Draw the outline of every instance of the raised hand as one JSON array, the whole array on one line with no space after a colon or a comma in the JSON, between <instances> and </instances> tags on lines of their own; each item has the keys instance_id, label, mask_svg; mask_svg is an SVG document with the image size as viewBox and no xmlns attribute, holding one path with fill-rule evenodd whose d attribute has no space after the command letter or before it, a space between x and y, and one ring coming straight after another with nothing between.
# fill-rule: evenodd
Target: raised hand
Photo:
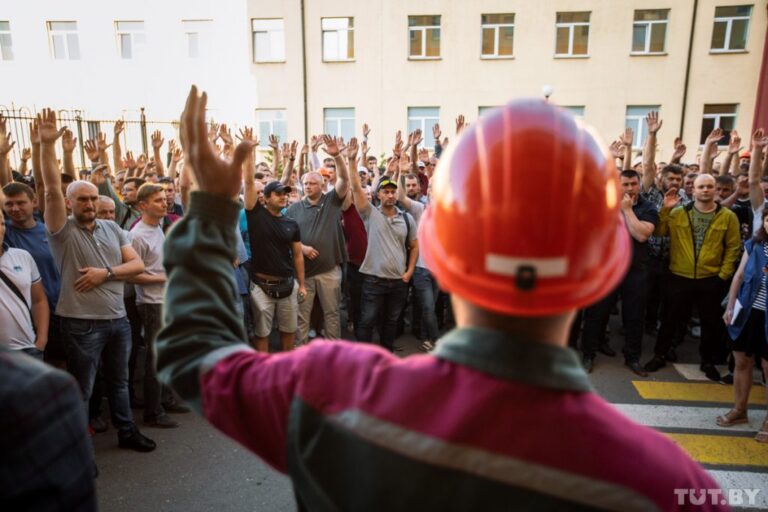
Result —
<instances>
[{"instance_id":1,"label":"raised hand","mask_svg":"<svg viewBox=\"0 0 768 512\"><path fill-rule=\"evenodd\" d=\"M624 159L624 147L623 143L619 140L615 140L609 145L609 150L614 159Z\"/></svg>"},{"instance_id":2,"label":"raised hand","mask_svg":"<svg viewBox=\"0 0 768 512\"><path fill-rule=\"evenodd\" d=\"M314 136L314 134L311 138L310 144L312 152L315 153L317 152L319 148L322 143L322 136Z\"/></svg>"},{"instance_id":3,"label":"raised hand","mask_svg":"<svg viewBox=\"0 0 768 512\"><path fill-rule=\"evenodd\" d=\"M117 120L115 123L113 128L114 132L114 137L118 137L124 130L125 126L125 124L123 120Z\"/></svg>"},{"instance_id":4,"label":"raised hand","mask_svg":"<svg viewBox=\"0 0 768 512\"><path fill-rule=\"evenodd\" d=\"M161 148L164 143L164 139L162 136L161 132L158 130L156 130L152 133L151 138L151 144L153 148L153 149L158 150Z\"/></svg>"},{"instance_id":5,"label":"raised hand","mask_svg":"<svg viewBox=\"0 0 768 512\"><path fill-rule=\"evenodd\" d=\"M133 156L132 152L127 150L126 155L126 156L123 163L125 168L132 170L136 168L137 167L137 163Z\"/></svg>"},{"instance_id":6,"label":"raised hand","mask_svg":"<svg viewBox=\"0 0 768 512\"><path fill-rule=\"evenodd\" d=\"M410 157L406 154L405 154L400 157L398 164L400 172L405 174L409 172L411 168L411 164Z\"/></svg>"},{"instance_id":7,"label":"raised hand","mask_svg":"<svg viewBox=\"0 0 768 512\"><path fill-rule=\"evenodd\" d=\"M728 148L728 153L731 155L738 154L741 148L741 138L736 130L732 130L730 136L730 140Z\"/></svg>"},{"instance_id":8,"label":"raised hand","mask_svg":"<svg viewBox=\"0 0 768 512\"><path fill-rule=\"evenodd\" d=\"M252 151L255 146L254 141L246 141L240 142L235 150L233 159L229 161L220 159L207 135L205 116L207 97L205 93L199 95L196 87L192 85L181 119L181 130L188 148L188 162L194 173L200 190L215 195L233 199L239 192L241 187L242 169L242 164L245 159Z\"/></svg>"},{"instance_id":9,"label":"raised hand","mask_svg":"<svg viewBox=\"0 0 768 512\"><path fill-rule=\"evenodd\" d=\"M53 143L61 137L66 129L66 127L64 127L57 129L57 123L56 112L51 109L43 109L42 114L38 114L38 120L39 132L41 143Z\"/></svg>"},{"instance_id":10,"label":"raised hand","mask_svg":"<svg viewBox=\"0 0 768 512\"><path fill-rule=\"evenodd\" d=\"M8 133L7 128L7 123L5 117L0 114L0 154L4 155L10 152L14 146L16 142L12 140L12 135Z\"/></svg>"},{"instance_id":11,"label":"raised hand","mask_svg":"<svg viewBox=\"0 0 768 512\"><path fill-rule=\"evenodd\" d=\"M36 117L29 125L30 141L33 146L36 144L40 144L39 129L39 123Z\"/></svg>"},{"instance_id":12,"label":"raised hand","mask_svg":"<svg viewBox=\"0 0 768 512\"><path fill-rule=\"evenodd\" d=\"M652 111L647 114L646 118L646 122L648 129L649 133L656 134L662 125L662 121L658 117L658 112Z\"/></svg>"},{"instance_id":13,"label":"raised hand","mask_svg":"<svg viewBox=\"0 0 768 512\"><path fill-rule=\"evenodd\" d=\"M409 134L408 141L408 147L415 147L423 141L422 132L420 129L416 129L415 131Z\"/></svg>"},{"instance_id":14,"label":"raised hand","mask_svg":"<svg viewBox=\"0 0 768 512\"><path fill-rule=\"evenodd\" d=\"M76 148L77 139L78 138L74 137L72 130L66 129L62 136L62 150L67 153L72 153Z\"/></svg>"},{"instance_id":15,"label":"raised hand","mask_svg":"<svg viewBox=\"0 0 768 512\"><path fill-rule=\"evenodd\" d=\"M678 203L680 199L678 195L678 191L677 188L670 188L664 195L662 207L667 208L672 208Z\"/></svg>"},{"instance_id":16,"label":"raised hand","mask_svg":"<svg viewBox=\"0 0 768 512\"><path fill-rule=\"evenodd\" d=\"M32 157L32 153L30 148L24 148L21 153L21 160L26 162L27 161Z\"/></svg>"},{"instance_id":17,"label":"raised hand","mask_svg":"<svg viewBox=\"0 0 768 512\"><path fill-rule=\"evenodd\" d=\"M339 155L341 150L339 145L341 144L340 140L336 138L326 134L322 135L322 142L324 146L324 150L329 156L334 158Z\"/></svg>"},{"instance_id":18,"label":"raised hand","mask_svg":"<svg viewBox=\"0 0 768 512\"><path fill-rule=\"evenodd\" d=\"M147 165L147 155L143 154L140 154L137 160L137 169L142 172Z\"/></svg>"},{"instance_id":19,"label":"raised hand","mask_svg":"<svg viewBox=\"0 0 768 512\"><path fill-rule=\"evenodd\" d=\"M260 142L257 137L254 136L253 132L253 128L248 127L244 127L239 130L238 135L238 140L242 141L253 142L255 146L258 146Z\"/></svg>"},{"instance_id":20,"label":"raised hand","mask_svg":"<svg viewBox=\"0 0 768 512\"><path fill-rule=\"evenodd\" d=\"M459 135L468 125L465 121L465 116L460 114L456 119L455 123L456 125L456 135Z\"/></svg>"},{"instance_id":21,"label":"raised hand","mask_svg":"<svg viewBox=\"0 0 768 512\"><path fill-rule=\"evenodd\" d=\"M364 159L367 154L369 150L369 148L366 140L364 139L361 144L360 150L363 157ZM367 163L363 162L363 166Z\"/></svg>"},{"instance_id":22,"label":"raised hand","mask_svg":"<svg viewBox=\"0 0 768 512\"><path fill-rule=\"evenodd\" d=\"M674 149L671 160L673 161L679 161L683 157L687 150L686 145L682 143L682 139L678 137L675 138L673 143Z\"/></svg>"},{"instance_id":23,"label":"raised hand","mask_svg":"<svg viewBox=\"0 0 768 512\"><path fill-rule=\"evenodd\" d=\"M442 134L439 123L435 123L432 128L433 137L438 142Z\"/></svg>"},{"instance_id":24,"label":"raised hand","mask_svg":"<svg viewBox=\"0 0 768 512\"><path fill-rule=\"evenodd\" d=\"M309 152L309 145L305 144L302 147L301 151L301 155L302 155L306 156Z\"/></svg>"},{"instance_id":25,"label":"raised hand","mask_svg":"<svg viewBox=\"0 0 768 512\"><path fill-rule=\"evenodd\" d=\"M425 148L421 148L418 152L418 159L426 164L429 163L429 152L430 151Z\"/></svg>"},{"instance_id":26,"label":"raised hand","mask_svg":"<svg viewBox=\"0 0 768 512\"><path fill-rule=\"evenodd\" d=\"M268 140L268 144L276 153L279 149L279 137L273 134L270 134Z\"/></svg>"},{"instance_id":27,"label":"raised hand","mask_svg":"<svg viewBox=\"0 0 768 512\"><path fill-rule=\"evenodd\" d=\"M634 133L632 127L626 127L623 133L619 135L619 141L625 146L632 147L634 139Z\"/></svg>"},{"instance_id":28,"label":"raised hand","mask_svg":"<svg viewBox=\"0 0 768 512\"><path fill-rule=\"evenodd\" d=\"M231 134L231 131L224 122L219 126L218 135L226 145L233 145L234 141Z\"/></svg>"},{"instance_id":29,"label":"raised hand","mask_svg":"<svg viewBox=\"0 0 768 512\"><path fill-rule=\"evenodd\" d=\"M345 149L345 153L347 158L352 163L357 157L359 147L358 145L358 141L356 137L352 137L349 142L349 143Z\"/></svg>"},{"instance_id":30,"label":"raised hand","mask_svg":"<svg viewBox=\"0 0 768 512\"><path fill-rule=\"evenodd\" d=\"M179 148L175 148L171 153L171 159L172 163L177 163L181 161L183 157L183 153L181 149Z\"/></svg>"},{"instance_id":31,"label":"raised hand","mask_svg":"<svg viewBox=\"0 0 768 512\"><path fill-rule=\"evenodd\" d=\"M364 123L362 129L364 140L367 140L368 136L369 135L371 130L367 124L368 123Z\"/></svg>"},{"instance_id":32,"label":"raised hand","mask_svg":"<svg viewBox=\"0 0 768 512\"><path fill-rule=\"evenodd\" d=\"M768 144L768 136L766 136L764 131L761 127L754 132L752 139L752 144L753 148L757 148L764 149Z\"/></svg>"},{"instance_id":33,"label":"raised hand","mask_svg":"<svg viewBox=\"0 0 768 512\"><path fill-rule=\"evenodd\" d=\"M298 141L293 140L295 141L292 141L289 147L288 152L289 158L294 159L295 159L298 149Z\"/></svg>"},{"instance_id":34,"label":"raised hand","mask_svg":"<svg viewBox=\"0 0 768 512\"><path fill-rule=\"evenodd\" d=\"M704 144L717 144L719 140L723 137L723 130L720 128L715 128L707 137Z\"/></svg>"},{"instance_id":35,"label":"raised hand","mask_svg":"<svg viewBox=\"0 0 768 512\"><path fill-rule=\"evenodd\" d=\"M84 147L86 154L91 162L95 162L99 160L99 153L98 148L95 141L91 139L85 141Z\"/></svg>"},{"instance_id":36,"label":"raised hand","mask_svg":"<svg viewBox=\"0 0 768 512\"><path fill-rule=\"evenodd\" d=\"M391 176L393 176L397 172L398 168L399 157L398 157L392 156L394 157L391 157L387 160L386 173Z\"/></svg>"},{"instance_id":37,"label":"raised hand","mask_svg":"<svg viewBox=\"0 0 768 512\"><path fill-rule=\"evenodd\" d=\"M208 130L208 136L209 140L213 143L217 142L216 141L219 137L219 125L212 119L210 122Z\"/></svg>"},{"instance_id":38,"label":"raised hand","mask_svg":"<svg viewBox=\"0 0 768 512\"><path fill-rule=\"evenodd\" d=\"M99 132L97 139L97 145L98 149L100 152L105 151L113 144L107 144L106 136L103 132Z\"/></svg>"}]
</instances>

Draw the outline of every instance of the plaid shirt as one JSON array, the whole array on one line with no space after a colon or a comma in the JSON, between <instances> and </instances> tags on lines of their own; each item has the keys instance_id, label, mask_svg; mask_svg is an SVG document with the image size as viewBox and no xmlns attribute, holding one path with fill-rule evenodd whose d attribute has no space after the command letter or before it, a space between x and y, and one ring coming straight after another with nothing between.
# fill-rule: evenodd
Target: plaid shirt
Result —
<instances>
[{"instance_id":1,"label":"plaid shirt","mask_svg":"<svg viewBox=\"0 0 768 512\"><path fill-rule=\"evenodd\" d=\"M91 511L97 509L93 475L94 465L92 446L87 433L86 409L78 386L72 377L21 352L0 347L0 433L0 451L4 460L0 467L0 509L18 511Z\"/></svg>"}]
</instances>

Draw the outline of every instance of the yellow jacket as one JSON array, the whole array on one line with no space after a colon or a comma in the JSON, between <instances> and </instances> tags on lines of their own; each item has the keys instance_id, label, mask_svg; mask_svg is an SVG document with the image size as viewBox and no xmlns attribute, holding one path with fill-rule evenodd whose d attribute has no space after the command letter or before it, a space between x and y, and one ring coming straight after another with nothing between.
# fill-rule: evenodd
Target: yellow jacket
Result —
<instances>
[{"instance_id":1,"label":"yellow jacket","mask_svg":"<svg viewBox=\"0 0 768 512\"><path fill-rule=\"evenodd\" d=\"M695 254L692 215L693 201L687 205L673 208L661 208L659 222L653 235L670 237L670 271L674 274L691 279L699 279L717 276L724 280L729 279L733 274L741 253L740 227L737 217L730 209L717 205L715 215L706 232L698 257Z\"/></svg>"}]
</instances>

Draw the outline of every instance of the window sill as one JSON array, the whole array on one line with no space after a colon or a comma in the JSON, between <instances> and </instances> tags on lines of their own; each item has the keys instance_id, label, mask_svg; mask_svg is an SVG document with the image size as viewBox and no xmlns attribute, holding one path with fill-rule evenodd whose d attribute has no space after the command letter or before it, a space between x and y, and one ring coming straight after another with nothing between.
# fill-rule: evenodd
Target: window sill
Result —
<instances>
[{"instance_id":1,"label":"window sill","mask_svg":"<svg viewBox=\"0 0 768 512\"><path fill-rule=\"evenodd\" d=\"M253 64L279 64L286 63L286 60L272 60L268 61L254 61Z\"/></svg>"},{"instance_id":2,"label":"window sill","mask_svg":"<svg viewBox=\"0 0 768 512\"><path fill-rule=\"evenodd\" d=\"M410 61L435 61L442 60L442 57L419 57L409 56L408 59Z\"/></svg>"},{"instance_id":3,"label":"window sill","mask_svg":"<svg viewBox=\"0 0 768 512\"><path fill-rule=\"evenodd\" d=\"M516 57L512 56L514 55L506 56L482 55L480 57L481 60L512 60Z\"/></svg>"},{"instance_id":4,"label":"window sill","mask_svg":"<svg viewBox=\"0 0 768 512\"><path fill-rule=\"evenodd\" d=\"M744 49L729 50L727 49L710 49L709 54L744 54L749 53L748 50Z\"/></svg>"},{"instance_id":5,"label":"window sill","mask_svg":"<svg viewBox=\"0 0 768 512\"><path fill-rule=\"evenodd\" d=\"M343 59L327 60L323 59L322 62L325 63L333 64L342 63L352 63L356 62L356 59Z\"/></svg>"},{"instance_id":6,"label":"window sill","mask_svg":"<svg viewBox=\"0 0 768 512\"><path fill-rule=\"evenodd\" d=\"M637 56L638 57L651 57L662 56L666 56L669 54L666 52L630 52L630 56L633 57Z\"/></svg>"},{"instance_id":7,"label":"window sill","mask_svg":"<svg viewBox=\"0 0 768 512\"><path fill-rule=\"evenodd\" d=\"M590 55L586 54L587 55L579 55L559 54L555 54L553 58L558 59L586 59L590 58Z\"/></svg>"}]
</instances>

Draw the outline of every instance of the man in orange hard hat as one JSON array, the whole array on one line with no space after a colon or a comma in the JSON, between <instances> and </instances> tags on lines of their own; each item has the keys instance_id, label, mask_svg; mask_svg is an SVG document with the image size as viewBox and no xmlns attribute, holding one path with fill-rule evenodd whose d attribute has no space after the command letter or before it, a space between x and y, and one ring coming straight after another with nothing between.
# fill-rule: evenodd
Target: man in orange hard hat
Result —
<instances>
[{"instance_id":1,"label":"man in orange hard hat","mask_svg":"<svg viewBox=\"0 0 768 512\"><path fill-rule=\"evenodd\" d=\"M161 376L216 426L292 478L300 509L317 510L673 510L690 509L688 490L720 490L713 480L669 439L627 419L594 393L575 353L564 347L575 310L598 300L620 282L629 263L629 238L619 211L621 192L617 173L600 144L565 111L537 100L514 102L479 120L448 148L434 177L434 199L421 221L419 237L426 261L443 287L451 293L458 327L443 337L434 353L401 359L374 345L319 341L289 353L269 355L250 349L235 311L231 275L238 206L233 200L240 188L240 164L252 147L242 142L231 163L220 160L206 137L205 98L192 89L182 119L182 141L200 190L193 193L189 211L169 235L165 255L169 279L165 326L159 342ZM534 180L552 193L543 200L518 186ZM720 509L720 500L701 509Z\"/></svg>"}]
</instances>

